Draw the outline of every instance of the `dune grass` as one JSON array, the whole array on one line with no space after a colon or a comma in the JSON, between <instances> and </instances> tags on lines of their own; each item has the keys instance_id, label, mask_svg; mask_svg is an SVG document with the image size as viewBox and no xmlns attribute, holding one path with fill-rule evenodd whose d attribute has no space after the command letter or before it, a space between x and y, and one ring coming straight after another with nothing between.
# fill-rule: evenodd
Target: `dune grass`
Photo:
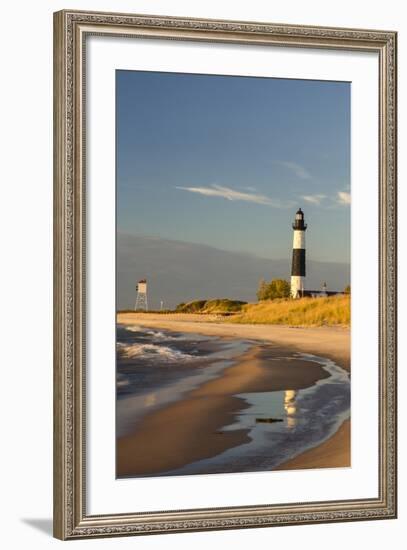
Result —
<instances>
[{"instance_id":1,"label":"dune grass","mask_svg":"<svg viewBox=\"0 0 407 550\"><path fill-rule=\"evenodd\" d=\"M297 300L285 299L262 301L256 304L248 304L243 306L241 312L228 318L228 322L258 324L278 324L294 326L350 326L350 295L345 296L335 296L324 298L302 298Z\"/></svg>"},{"instance_id":2,"label":"dune grass","mask_svg":"<svg viewBox=\"0 0 407 550\"><path fill-rule=\"evenodd\" d=\"M229 314L239 312L245 306L246 302L236 300L224 299L212 299L210 300L197 300L184 304L179 304L176 309L176 312L181 313L191 313L214 314Z\"/></svg>"}]
</instances>

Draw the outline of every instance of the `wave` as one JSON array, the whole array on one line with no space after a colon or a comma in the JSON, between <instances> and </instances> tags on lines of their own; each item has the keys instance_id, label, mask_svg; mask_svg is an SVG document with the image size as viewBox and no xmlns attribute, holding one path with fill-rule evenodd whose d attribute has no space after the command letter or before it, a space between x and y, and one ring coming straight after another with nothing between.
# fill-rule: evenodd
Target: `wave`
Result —
<instances>
[{"instance_id":1,"label":"wave","mask_svg":"<svg viewBox=\"0 0 407 550\"><path fill-rule=\"evenodd\" d=\"M183 336L176 336L165 333L161 331L156 331L135 325L130 325L128 326L123 326L124 329L129 332L139 333L143 337L145 336L159 341L164 340L179 340L184 339Z\"/></svg>"},{"instance_id":2,"label":"wave","mask_svg":"<svg viewBox=\"0 0 407 550\"><path fill-rule=\"evenodd\" d=\"M117 350L121 357L126 358L154 359L163 362L170 362L175 361L182 362L186 362L194 360L198 358L196 355L192 355L166 346L152 344L138 343L126 344L118 342L117 345Z\"/></svg>"},{"instance_id":3,"label":"wave","mask_svg":"<svg viewBox=\"0 0 407 550\"><path fill-rule=\"evenodd\" d=\"M118 325L118 327L130 332L135 333L135 338L152 340L153 341L193 341L197 342L212 341L220 340L218 336L210 336L193 333L177 333L166 331L155 330L135 325Z\"/></svg>"},{"instance_id":4,"label":"wave","mask_svg":"<svg viewBox=\"0 0 407 550\"><path fill-rule=\"evenodd\" d=\"M120 373L117 374L116 382L117 388L122 388L126 387L130 385L130 380L124 375Z\"/></svg>"}]
</instances>

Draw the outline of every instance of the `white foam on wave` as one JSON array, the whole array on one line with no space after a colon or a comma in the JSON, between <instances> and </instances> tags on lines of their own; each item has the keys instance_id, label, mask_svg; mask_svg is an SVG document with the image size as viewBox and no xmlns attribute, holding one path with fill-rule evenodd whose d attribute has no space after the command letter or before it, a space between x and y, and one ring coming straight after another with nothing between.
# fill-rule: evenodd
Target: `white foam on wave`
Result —
<instances>
[{"instance_id":1,"label":"white foam on wave","mask_svg":"<svg viewBox=\"0 0 407 550\"><path fill-rule=\"evenodd\" d=\"M139 358L144 359L153 358L162 362L167 362L178 361L185 362L197 359L197 357L169 347L160 345L139 343L127 344L117 342L117 350L123 358Z\"/></svg>"},{"instance_id":2,"label":"white foam on wave","mask_svg":"<svg viewBox=\"0 0 407 550\"><path fill-rule=\"evenodd\" d=\"M120 328L123 328L128 331L133 332L141 332L142 330L142 328L140 326L136 325L119 325Z\"/></svg>"},{"instance_id":3,"label":"white foam on wave","mask_svg":"<svg viewBox=\"0 0 407 550\"><path fill-rule=\"evenodd\" d=\"M143 336L145 336L155 341L195 341L218 340L218 337L208 336L192 333L182 333L176 334L165 331L155 330L137 325L121 325L121 329L122 328L129 332L139 333Z\"/></svg>"},{"instance_id":4,"label":"white foam on wave","mask_svg":"<svg viewBox=\"0 0 407 550\"><path fill-rule=\"evenodd\" d=\"M122 378L118 377L116 382L117 388L120 388L129 386L130 382L127 378L121 377Z\"/></svg>"},{"instance_id":5,"label":"white foam on wave","mask_svg":"<svg viewBox=\"0 0 407 550\"><path fill-rule=\"evenodd\" d=\"M161 331L157 331L136 325L130 325L128 326L124 326L125 330L131 332L138 333L142 333L142 334L152 338L154 340L159 340L157 341L166 340L179 340L184 338L181 336L176 336L165 333Z\"/></svg>"}]
</instances>

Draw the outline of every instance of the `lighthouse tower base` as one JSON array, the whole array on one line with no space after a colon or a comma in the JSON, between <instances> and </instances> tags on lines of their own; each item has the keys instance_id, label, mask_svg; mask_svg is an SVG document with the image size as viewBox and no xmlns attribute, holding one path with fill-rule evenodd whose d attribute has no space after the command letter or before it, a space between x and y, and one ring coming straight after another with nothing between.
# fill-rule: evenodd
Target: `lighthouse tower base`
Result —
<instances>
[{"instance_id":1,"label":"lighthouse tower base","mask_svg":"<svg viewBox=\"0 0 407 550\"><path fill-rule=\"evenodd\" d=\"M303 276L298 276L292 275L291 278L291 297L296 299L301 297L304 290L304 281L305 277Z\"/></svg>"}]
</instances>

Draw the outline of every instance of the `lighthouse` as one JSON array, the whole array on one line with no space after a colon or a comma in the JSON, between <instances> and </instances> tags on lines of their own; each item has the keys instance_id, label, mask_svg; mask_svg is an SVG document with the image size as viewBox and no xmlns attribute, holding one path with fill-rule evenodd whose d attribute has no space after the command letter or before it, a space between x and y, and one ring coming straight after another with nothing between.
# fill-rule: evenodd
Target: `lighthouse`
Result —
<instances>
[{"instance_id":1,"label":"lighthouse","mask_svg":"<svg viewBox=\"0 0 407 550\"><path fill-rule=\"evenodd\" d=\"M293 234L293 252L292 259L291 282L291 294L292 298L296 298L301 297L304 290L304 284L306 272L305 265L305 233L307 226L304 222L304 214L300 207L295 216L295 220L292 226L294 231Z\"/></svg>"}]
</instances>

